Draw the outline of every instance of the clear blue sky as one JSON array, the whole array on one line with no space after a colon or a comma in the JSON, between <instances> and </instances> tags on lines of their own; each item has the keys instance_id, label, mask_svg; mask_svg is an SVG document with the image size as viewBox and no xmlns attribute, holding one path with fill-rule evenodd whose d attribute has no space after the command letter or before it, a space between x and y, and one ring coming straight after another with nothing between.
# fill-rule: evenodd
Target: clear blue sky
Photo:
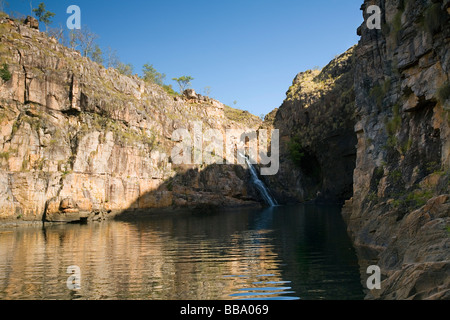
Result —
<instances>
[{"instance_id":1,"label":"clear blue sky","mask_svg":"<svg viewBox=\"0 0 450 320\"><path fill-rule=\"evenodd\" d=\"M193 0L189 1L175 0L130 0L126 1L112 0L45 0L47 9L56 13L53 26L60 24L65 25L69 16L65 11L71 3L81 7L82 23L99 36L98 43L102 48L110 47L116 50L122 62L133 64L135 73L141 74L142 66L146 63L153 64L158 71L167 75L165 83L176 85L170 79L184 75L195 77L191 87L201 94L206 86L211 86L211 96L233 107L233 101L237 101L236 107L247 110L256 115L265 114L280 106L293 79L297 73L317 66L323 67L336 55L345 51L359 40L355 30L363 21L360 9L363 0ZM7 13L14 11L30 15L30 0L6 0L10 5L5 7ZM33 7L37 7L41 0L32 0Z\"/></svg>"}]
</instances>

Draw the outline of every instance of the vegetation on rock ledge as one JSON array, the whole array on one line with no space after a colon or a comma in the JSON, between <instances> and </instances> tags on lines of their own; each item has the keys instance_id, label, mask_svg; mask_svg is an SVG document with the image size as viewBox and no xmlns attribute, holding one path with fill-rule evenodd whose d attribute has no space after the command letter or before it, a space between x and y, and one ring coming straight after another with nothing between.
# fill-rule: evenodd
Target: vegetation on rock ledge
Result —
<instances>
[{"instance_id":1,"label":"vegetation on rock ledge","mask_svg":"<svg viewBox=\"0 0 450 320\"><path fill-rule=\"evenodd\" d=\"M5 62L2 67L1 69L0 67L0 77L1 77L3 81L9 81L11 79L12 75L9 70L9 68L7 64Z\"/></svg>"}]
</instances>

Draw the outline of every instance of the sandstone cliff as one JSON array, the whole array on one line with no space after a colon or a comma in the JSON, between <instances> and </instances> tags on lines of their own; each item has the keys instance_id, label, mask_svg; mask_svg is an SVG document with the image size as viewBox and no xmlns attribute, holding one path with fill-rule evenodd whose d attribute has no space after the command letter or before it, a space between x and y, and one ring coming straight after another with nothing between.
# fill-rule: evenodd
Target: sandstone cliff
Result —
<instances>
[{"instance_id":1,"label":"sandstone cliff","mask_svg":"<svg viewBox=\"0 0 450 320\"><path fill-rule=\"evenodd\" d=\"M309 70L298 74L286 94L286 98L281 107L267 117L265 123L270 123L280 131L280 170L277 176L267 178L269 184L276 194L278 199L283 202L292 202L312 200L341 203L352 196L352 173L355 165L356 153L356 136L354 132L355 116L353 80L354 76L354 47L337 57L321 70Z\"/></svg>"},{"instance_id":2,"label":"sandstone cliff","mask_svg":"<svg viewBox=\"0 0 450 320\"><path fill-rule=\"evenodd\" d=\"M174 144L171 140L172 131L181 127L191 131L194 121L201 121L204 129L213 128L224 132L226 128L246 129L257 128L261 122L256 116L247 115L241 123L227 117L222 103L191 91L185 96L171 96L160 86L146 83L136 76L127 77L91 61L30 26L4 16L0 20L0 39L1 64L10 75L0 78L0 218L27 220L70 220L82 217L98 217L127 209L142 209L202 204L217 205L258 204L258 194L248 186L248 172L240 166L220 166L203 173L205 166L176 166L171 163L170 152Z\"/></svg>"},{"instance_id":3,"label":"sandstone cliff","mask_svg":"<svg viewBox=\"0 0 450 320\"><path fill-rule=\"evenodd\" d=\"M380 0L364 2L362 9L367 19L366 6L373 4L379 5L383 12L382 30L369 30L365 23L358 29L361 39L356 49L355 80L357 123L355 130L358 138L356 168L354 172L353 199L347 202L344 211L350 233L358 248L362 261L380 266L384 279L379 290L368 291L368 298L401 299L450 298L450 239L448 230L450 223L449 173L450 157L450 113L450 54L449 45L450 37L450 1Z\"/></svg>"},{"instance_id":4,"label":"sandstone cliff","mask_svg":"<svg viewBox=\"0 0 450 320\"><path fill-rule=\"evenodd\" d=\"M382 30L369 30L364 23L358 30L361 39L358 45L335 59L322 70L311 70L297 74L281 107L267 116L263 127L280 128L280 170L278 175L264 178L281 202L317 200L340 202L348 198L343 213L360 258L363 282L367 277L364 266L371 263L380 266L383 276L381 290L367 291L367 298L396 299L450 298L450 193L449 189L450 143L450 49L450 0L367 0L362 7L365 18L367 5L377 4L383 12ZM174 166L168 156L173 145L171 134L177 128L191 129L194 121L201 121L204 127L223 131L227 128L257 129L262 123L250 115L231 110L219 102L190 92L184 97L169 95L159 86L146 83L137 77L126 77L111 69L106 69L20 22L0 18L0 66L4 65L0 82L0 218L28 220L69 220L85 216L95 218L115 211L183 206L257 205L258 196L248 183L248 173L243 166L197 165Z\"/></svg>"},{"instance_id":5,"label":"sandstone cliff","mask_svg":"<svg viewBox=\"0 0 450 320\"><path fill-rule=\"evenodd\" d=\"M370 30L364 22L358 30L361 39L358 45L335 59L322 70L311 70L297 74L281 107L266 118L265 125L280 129L280 173L266 180L277 194L277 200L301 202L315 199L329 201L346 200L343 213L360 258L363 285L366 287L366 266L375 264L381 268L383 282L380 290L367 291L367 298L394 299L441 299L450 297L450 198L449 194L450 138L450 77L450 27L449 23L450 1L380 0L365 2L362 8L365 20L370 16L365 9L370 5L378 5L382 12L382 30Z\"/></svg>"}]
</instances>

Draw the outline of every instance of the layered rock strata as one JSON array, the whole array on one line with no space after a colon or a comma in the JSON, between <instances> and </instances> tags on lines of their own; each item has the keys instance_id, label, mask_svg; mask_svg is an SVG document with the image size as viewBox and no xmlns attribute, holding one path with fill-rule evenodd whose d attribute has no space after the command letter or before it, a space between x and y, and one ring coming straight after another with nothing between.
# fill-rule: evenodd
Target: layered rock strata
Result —
<instances>
[{"instance_id":1,"label":"layered rock strata","mask_svg":"<svg viewBox=\"0 0 450 320\"><path fill-rule=\"evenodd\" d=\"M356 163L353 186L354 196L344 207L344 214L351 235L359 251L362 262L379 265L382 272L381 290L367 291L367 298L396 299L419 299L450 298L450 198L449 193L450 137L450 45L450 28L449 1L382 0L378 1L365 1L362 8L366 20L369 16L366 9L370 4L378 5L382 11L382 30L369 29L365 23L358 29L361 39L356 49L355 79L356 106L358 123L355 127L358 139Z\"/></svg>"},{"instance_id":2,"label":"layered rock strata","mask_svg":"<svg viewBox=\"0 0 450 320\"><path fill-rule=\"evenodd\" d=\"M0 39L1 65L6 66L10 76L0 78L0 219L64 221L82 218L101 218L111 213L134 209L146 209L176 206L195 206L198 202L213 205L235 205L258 204L258 196L248 185L247 171L241 166L221 166L203 173L204 165L181 166L172 164L171 151L175 144L171 137L175 129L186 129L191 133L196 122L202 124L203 130L216 129L223 133L229 128L239 129L243 131L257 129L261 121L252 115L247 122L234 121L225 116L223 104L216 100L201 96L192 91L186 92L184 96L171 96L160 86L145 82L137 76L126 77L113 69L107 69L59 43L31 26L4 16L0 21ZM199 196L191 197L193 190L199 191Z\"/></svg>"}]
</instances>

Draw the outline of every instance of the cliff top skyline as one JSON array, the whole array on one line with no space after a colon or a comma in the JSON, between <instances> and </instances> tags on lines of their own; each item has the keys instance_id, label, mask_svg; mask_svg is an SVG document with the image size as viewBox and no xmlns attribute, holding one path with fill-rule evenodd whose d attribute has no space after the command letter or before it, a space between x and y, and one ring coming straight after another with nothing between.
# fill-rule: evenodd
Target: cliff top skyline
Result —
<instances>
[{"instance_id":1,"label":"cliff top skyline","mask_svg":"<svg viewBox=\"0 0 450 320\"><path fill-rule=\"evenodd\" d=\"M165 83L177 88L172 78L187 75L193 76L192 88L203 94L209 89L209 95L231 106L245 110L256 115L267 114L280 106L285 98L285 88L289 87L296 73L317 67L323 67L335 56L345 51L359 40L355 30L363 21L359 0L342 2L321 0L312 2L285 0L276 2L266 1L229 1L225 2L197 1L185 2L177 0L160 2L152 1L131 1L126 3L119 1L64 1L46 0L45 4L47 9L55 14L50 27L66 27L66 21L70 15L66 13L67 7L73 4L80 6L82 27L87 28L99 36L96 41L103 51L109 48L115 50L123 63L133 65L135 74L142 75L142 65L151 64L161 73L167 74ZM30 0L6 2L3 9L10 14L32 15ZM43 1L31 0L31 6L35 8ZM41 30L45 30L45 26L41 25Z\"/></svg>"}]
</instances>

